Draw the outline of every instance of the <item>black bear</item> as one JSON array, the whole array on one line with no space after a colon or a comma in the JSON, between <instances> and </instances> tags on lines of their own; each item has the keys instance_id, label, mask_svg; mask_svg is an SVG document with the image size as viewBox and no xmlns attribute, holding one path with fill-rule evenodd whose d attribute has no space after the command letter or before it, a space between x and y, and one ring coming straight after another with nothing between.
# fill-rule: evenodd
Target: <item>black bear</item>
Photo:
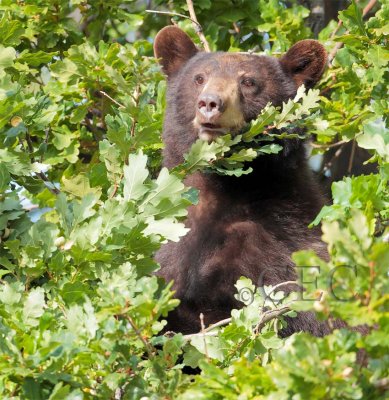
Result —
<instances>
[{"instance_id":1,"label":"black bear","mask_svg":"<svg viewBox=\"0 0 389 400\"><path fill-rule=\"evenodd\" d=\"M168 330L192 334L200 329L199 313L204 313L205 325L230 317L230 311L243 305L234 298L236 281L244 275L257 284L273 285L296 279L296 272L290 257L292 252L301 249L312 248L324 254L325 248L320 240L320 231L307 228L322 206L323 200L308 168L303 143L297 140L284 140L281 154L261 156L251 163L252 173L238 178L209 174L196 173L187 178L186 183L199 189L199 204L190 208L187 221L189 232L180 242L165 244L155 257L162 267L159 274L168 281L174 280L173 288L181 302L178 308L168 315ZM277 106L295 96L298 87L303 84L309 89L320 79L327 61L326 53L322 45L313 40L304 40L297 43L281 59L242 53L205 53L198 50L188 35L178 28L171 26L161 30L155 38L154 51L168 79L167 105L163 136L164 144L164 165L170 169L183 161L183 156L198 138L209 141L222 134L239 132L251 120L255 119L267 103ZM290 318L282 334L286 335L301 330L320 336L329 332L329 324L318 322L312 313L301 313L295 318Z\"/></svg>"}]
</instances>

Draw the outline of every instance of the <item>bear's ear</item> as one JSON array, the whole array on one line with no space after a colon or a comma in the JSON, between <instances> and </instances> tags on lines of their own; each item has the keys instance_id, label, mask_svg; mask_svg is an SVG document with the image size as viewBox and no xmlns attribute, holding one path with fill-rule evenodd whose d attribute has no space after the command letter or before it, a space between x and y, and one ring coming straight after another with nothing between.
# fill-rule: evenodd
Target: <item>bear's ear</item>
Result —
<instances>
[{"instance_id":1,"label":"bear's ear","mask_svg":"<svg viewBox=\"0 0 389 400\"><path fill-rule=\"evenodd\" d=\"M304 84L306 88L312 88L319 80L323 73L327 63L327 54L323 46L318 41L309 39L300 41L290 48L286 54L280 59L281 64L286 72L292 75L295 81L298 86Z\"/></svg>"},{"instance_id":2,"label":"bear's ear","mask_svg":"<svg viewBox=\"0 0 389 400\"><path fill-rule=\"evenodd\" d=\"M183 64L196 54L198 50L188 35L180 29L174 26L167 26L160 31L157 35L154 42L154 53L155 57L160 59L160 63L164 72L169 76L170 76L179 70Z\"/></svg>"}]
</instances>

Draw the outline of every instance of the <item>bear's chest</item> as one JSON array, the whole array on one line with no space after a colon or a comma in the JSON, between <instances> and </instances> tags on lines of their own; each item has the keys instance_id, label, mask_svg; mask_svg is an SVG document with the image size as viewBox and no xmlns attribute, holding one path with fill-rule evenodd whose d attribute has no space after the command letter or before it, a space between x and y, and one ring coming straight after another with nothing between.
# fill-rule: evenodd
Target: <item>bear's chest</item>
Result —
<instances>
[{"instance_id":1,"label":"bear's chest","mask_svg":"<svg viewBox=\"0 0 389 400\"><path fill-rule=\"evenodd\" d=\"M190 229L189 233L178 243L170 243L164 246L159 254L158 259L162 266L161 275L168 280L174 279L176 290L190 296L192 286L194 296L213 287L226 287L233 291L233 285L240 276L245 276L250 278L258 284L260 279L265 279L267 285L277 283L284 277L290 279L292 263L289 255L304 242L312 242L312 237L308 239L309 233L307 228L293 214L291 209L289 213L281 205L273 204L271 208L267 205L260 201L233 205L229 202L225 202L221 205L205 203L201 202L189 211L187 225ZM180 297L182 293L176 293Z\"/></svg>"}]
</instances>

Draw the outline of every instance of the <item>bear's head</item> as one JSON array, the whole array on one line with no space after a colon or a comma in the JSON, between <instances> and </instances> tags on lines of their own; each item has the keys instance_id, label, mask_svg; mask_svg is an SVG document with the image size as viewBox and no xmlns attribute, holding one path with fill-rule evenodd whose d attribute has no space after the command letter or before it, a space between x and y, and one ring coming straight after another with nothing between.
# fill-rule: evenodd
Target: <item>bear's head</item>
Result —
<instances>
[{"instance_id":1,"label":"bear's head","mask_svg":"<svg viewBox=\"0 0 389 400\"><path fill-rule=\"evenodd\" d=\"M239 132L250 121L256 118L265 105L270 102L277 107L295 95L298 87L303 84L310 89L321 77L327 61L326 52L321 44L314 40L304 40L296 43L281 59L245 53L230 53L220 52L208 53L199 51L187 34L177 27L170 26L162 29L155 38L154 51L161 64L163 72L168 76L168 93L164 135L166 147L165 156L167 166L172 166L182 161L182 156L189 148L192 143L199 138L210 141L221 135L229 132L233 134Z\"/></svg>"}]
</instances>

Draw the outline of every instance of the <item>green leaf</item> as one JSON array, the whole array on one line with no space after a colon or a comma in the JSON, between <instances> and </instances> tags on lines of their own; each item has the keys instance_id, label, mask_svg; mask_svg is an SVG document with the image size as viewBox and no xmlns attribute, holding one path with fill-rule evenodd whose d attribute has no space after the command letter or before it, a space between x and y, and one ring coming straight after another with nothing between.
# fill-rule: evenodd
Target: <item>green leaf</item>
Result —
<instances>
[{"instance_id":1,"label":"green leaf","mask_svg":"<svg viewBox=\"0 0 389 400\"><path fill-rule=\"evenodd\" d=\"M266 349L278 349L282 347L283 345L283 339L279 338L276 332L269 332L265 333L260 336L260 340L263 345Z\"/></svg>"},{"instance_id":2,"label":"green leaf","mask_svg":"<svg viewBox=\"0 0 389 400\"><path fill-rule=\"evenodd\" d=\"M275 143L271 143L273 144L270 144L262 146L261 147L259 150L260 153L269 154L277 154L284 148L280 145Z\"/></svg>"},{"instance_id":3,"label":"green leaf","mask_svg":"<svg viewBox=\"0 0 389 400\"><path fill-rule=\"evenodd\" d=\"M190 230L182 223L178 223L172 218L165 218L161 220L156 220L151 217L146 219L147 226L144 231L144 235L150 235L155 234L161 236L161 237L171 241L178 242L180 238L186 234Z\"/></svg>"},{"instance_id":4,"label":"green leaf","mask_svg":"<svg viewBox=\"0 0 389 400\"><path fill-rule=\"evenodd\" d=\"M172 200L183 193L185 189L185 187L181 180L177 176L170 174L167 168L162 168L156 181L155 182L155 186L151 192L147 195L145 199L142 203L141 207L148 203L150 203L156 206L164 199L168 199Z\"/></svg>"},{"instance_id":5,"label":"green leaf","mask_svg":"<svg viewBox=\"0 0 389 400\"><path fill-rule=\"evenodd\" d=\"M357 32L362 35L366 35L366 31L362 17L362 13L360 8L357 4L355 0L352 0L351 4L346 10L339 13L339 16L343 23L347 28L353 32Z\"/></svg>"},{"instance_id":6,"label":"green leaf","mask_svg":"<svg viewBox=\"0 0 389 400\"><path fill-rule=\"evenodd\" d=\"M39 322L38 318L42 316L44 312L45 302L44 296L44 292L43 288L39 288L32 289L29 293L24 302L23 309L23 320L26 325L31 326L38 326Z\"/></svg>"},{"instance_id":7,"label":"green leaf","mask_svg":"<svg viewBox=\"0 0 389 400\"><path fill-rule=\"evenodd\" d=\"M128 161L128 165L124 165L124 178L123 180L124 184L123 193L125 200L138 200L147 193L148 189L147 185L145 183L146 178L148 177L149 173L146 167L147 163L147 156L142 153L144 152L140 151L136 154L130 154Z\"/></svg>"},{"instance_id":8,"label":"green leaf","mask_svg":"<svg viewBox=\"0 0 389 400\"><path fill-rule=\"evenodd\" d=\"M216 337L208 336L204 336L200 334L192 337L191 341L191 345L195 347L200 353L205 354L210 358L215 359L219 361L223 361L225 357L225 352L224 348L225 346L223 342L220 338Z\"/></svg>"},{"instance_id":9,"label":"green leaf","mask_svg":"<svg viewBox=\"0 0 389 400\"><path fill-rule=\"evenodd\" d=\"M47 53L43 51L39 50L37 52L31 53L27 51L24 51L18 56L17 61L21 63L25 63L31 66L36 67L40 66L42 64L46 64L52 61L53 57L57 55L58 53L59 52L55 52Z\"/></svg>"},{"instance_id":10,"label":"green leaf","mask_svg":"<svg viewBox=\"0 0 389 400\"><path fill-rule=\"evenodd\" d=\"M21 37L25 31L25 30L21 21L15 19L11 21L7 15L5 13L0 21L0 33L1 41L3 46L12 46L19 45L20 41L21 41Z\"/></svg>"},{"instance_id":11,"label":"green leaf","mask_svg":"<svg viewBox=\"0 0 389 400\"><path fill-rule=\"evenodd\" d=\"M248 142L258 135L258 133L263 131L267 126L272 124L276 115L277 115L277 111L275 107L269 104L265 106L265 107L255 121L251 123L251 126L248 132L243 135L243 141Z\"/></svg>"},{"instance_id":12,"label":"green leaf","mask_svg":"<svg viewBox=\"0 0 389 400\"><path fill-rule=\"evenodd\" d=\"M375 150L379 156L383 158L384 161L389 162L389 130L382 119L377 119L379 120L367 122L364 126L364 131L363 135L358 136L357 139L358 145L363 148L370 150Z\"/></svg>"},{"instance_id":13,"label":"green leaf","mask_svg":"<svg viewBox=\"0 0 389 400\"><path fill-rule=\"evenodd\" d=\"M379 68L386 66L389 62L389 50L388 50L381 46L376 45L372 45L369 49L369 50L365 58L367 62L368 62Z\"/></svg>"},{"instance_id":14,"label":"green leaf","mask_svg":"<svg viewBox=\"0 0 389 400\"><path fill-rule=\"evenodd\" d=\"M11 178L9 173L8 170L4 164L0 164L0 192L4 192L7 189Z\"/></svg>"},{"instance_id":15,"label":"green leaf","mask_svg":"<svg viewBox=\"0 0 389 400\"><path fill-rule=\"evenodd\" d=\"M62 182L61 189L65 192L73 195L80 198L90 193L94 194L99 199L101 195L101 189L98 187L91 188L88 178L85 175L81 174L74 177L67 179L64 175L62 178Z\"/></svg>"},{"instance_id":16,"label":"green leaf","mask_svg":"<svg viewBox=\"0 0 389 400\"><path fill-rule=\"evenodd\" d=\"M23 289L24 289L22 284L20 283L15 282L10 284L6 282L4 282L0 287L0 300L5 304L11 305L14 304L18 304L20 301L22 297Z\"/></svg>"},{"instance_id":17,"label":"green leaf","mask_svg":"<svg viewBox=\"0 0 389 400\"><path fill-rule=\"evenodd\" d=\"M189 173L193 172L202 167L208 166L208 163L216 158L216 152L220 150L221 146L216 142L206 143L208 142L198 139L191 147L190 152L184 156L186 162L184 167L185 169L185 173Z\"/></svg>"},{"instance_id":18,"label":"green leaf","mask_svg":"<svg viewBox=\"0 0 389 400\"><path fill-rule=\"evenodd\" d=\"M16 57L16 51L14 48L10 47L4 47L0 45L0 70L6 68L13 66L13 62Z\"/></svg>"},{"instance_id":19,"label":"green leaf","mask_svg":"<svg viewBox=\"0 0 389 400\"><path fill-rule=\"evenodd\" d=\"M64 383L62 382L60 382L56 384L48 400L58 400L69 399L69 395L71 387L69 386L71 385L64 385Z\"/></svg>"}]
</instances>

